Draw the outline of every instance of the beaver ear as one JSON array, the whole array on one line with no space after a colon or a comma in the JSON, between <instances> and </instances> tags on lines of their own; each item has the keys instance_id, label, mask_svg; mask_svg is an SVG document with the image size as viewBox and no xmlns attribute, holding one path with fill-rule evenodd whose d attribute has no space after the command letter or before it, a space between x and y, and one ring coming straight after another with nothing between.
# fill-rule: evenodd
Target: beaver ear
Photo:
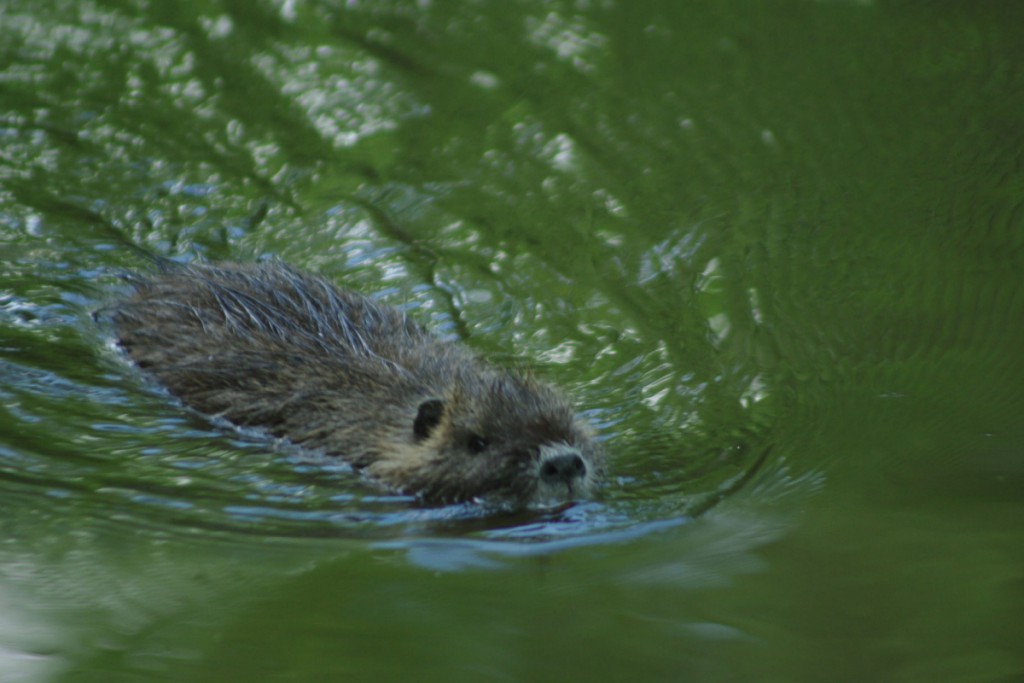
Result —
<instances>
[{"instance_id":1,"label":"beaver ear","mask_svg":"<svg viewBox=\"0 0 1024 683\"><path fill-rule=\"evenodd\" d=\"M439 424L444 413L444 401L435 398L423 401L419 406L417 415L414 421L413 428L414 433L417 439L423 439L429 436L432 430Z\"/></svg>"}]
</instances>

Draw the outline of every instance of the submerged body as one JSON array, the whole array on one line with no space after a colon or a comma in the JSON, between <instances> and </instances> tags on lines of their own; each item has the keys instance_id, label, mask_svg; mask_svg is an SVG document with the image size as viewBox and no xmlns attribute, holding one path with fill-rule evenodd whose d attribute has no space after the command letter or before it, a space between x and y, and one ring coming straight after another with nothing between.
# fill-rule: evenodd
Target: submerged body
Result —
<instances>
[{"instance_id":1,"label":"submerged body","mask_svg":"<svg viewBox=\"0 0 1024 683\"><path fill-rule=\"evenodd\" d=\"M439 503L485 498L522 504L570 499L587 495L602 475L603 457L585 425L578 420L566 398L550 386L488 364L462 345L436 338L402 312L283 265L272 263L172 266L136 284L135 293L115 306L112 316L119 342L134 362L191 407L241 426L258 427L307 448L342 458L390 488Z\"/></svg>"}]
</instances>

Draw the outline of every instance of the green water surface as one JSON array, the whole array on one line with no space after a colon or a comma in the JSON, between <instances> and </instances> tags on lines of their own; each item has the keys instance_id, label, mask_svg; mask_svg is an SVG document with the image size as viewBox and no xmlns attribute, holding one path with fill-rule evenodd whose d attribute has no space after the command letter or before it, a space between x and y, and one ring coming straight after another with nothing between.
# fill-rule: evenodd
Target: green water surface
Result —
<instances>
[{"instance_id":1,"label":"green water surface","mask_svg":"<svg viewBox=\"0 0 1024 683\"><path fill-rule=\"evenodd\" d=\"M1024 681L1024 3L934 0L3 0L0 4L0 682L233 681ZM611 453L610 478L600 497L559 510L494 511L477 505L431 508L375 488L339 464L311 463L289 448L190 413L123 362L97 313L124 289L123 273L148 267L139 249L179 259L281 259L384 299L502 363L524 367L568 389Z\"/></svg>"}]
</instances>

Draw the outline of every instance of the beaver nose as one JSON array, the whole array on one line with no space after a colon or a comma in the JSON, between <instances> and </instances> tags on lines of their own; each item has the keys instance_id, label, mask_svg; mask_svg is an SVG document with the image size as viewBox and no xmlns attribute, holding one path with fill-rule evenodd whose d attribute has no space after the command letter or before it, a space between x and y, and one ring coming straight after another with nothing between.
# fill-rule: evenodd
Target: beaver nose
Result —
<instances>
[{"instance_id":1,"label":"beaver nose","mask_svg":"<svg viewBox=\"0 0 1024 683\"><path fill-rule=\"evenodd\" d=\"M540 468L540 479L549 484L564 484L569 483L578 478L582 478L586 473L586 464L580 455L576 453L564 453L545 459Z\"/></svg>"}]
</instances>

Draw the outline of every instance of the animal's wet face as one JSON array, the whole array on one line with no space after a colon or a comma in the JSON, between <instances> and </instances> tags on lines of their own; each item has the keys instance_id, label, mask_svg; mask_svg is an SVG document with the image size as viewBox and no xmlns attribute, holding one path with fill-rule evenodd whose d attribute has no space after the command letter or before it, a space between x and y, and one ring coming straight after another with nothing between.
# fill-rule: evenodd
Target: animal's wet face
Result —
<instances>
[{"instance_id":1,"label":"animal's wet face","mask_svg":"<svg viewBox=\"0 0 1024 683\"><path fill-rule=\"evenodd\" d=\"M419 458L402 457L407 463L416 460L419 466L402 474L409 479L406 488L429 500L443 502L482 499L522 504L571 500L588 496L602 475L601 452L585 429L576 421L572 411L562 396L529 382L503 377L489 385L487 392L474 391L475 402L467 402L461 397L447 401L433 397L420 403L412 426L413 439L424 456Z\"/></svg>"},{"instance_id":2,"label":"animal's wet face","mask_svg":"<svg viewBox=\"0 0 1024 683\"><path fill-rule=\"evenodd\" d=\"M479 499L520 504L555 502L578 499L590 494L601 474L594 445L574 438L573 443L565 442L537 444L524 439L513 442L491 442L483 449L459 447L440 448L415 477L419 494L429 501L450 502Z\"/></svg>"}]
</instances>

